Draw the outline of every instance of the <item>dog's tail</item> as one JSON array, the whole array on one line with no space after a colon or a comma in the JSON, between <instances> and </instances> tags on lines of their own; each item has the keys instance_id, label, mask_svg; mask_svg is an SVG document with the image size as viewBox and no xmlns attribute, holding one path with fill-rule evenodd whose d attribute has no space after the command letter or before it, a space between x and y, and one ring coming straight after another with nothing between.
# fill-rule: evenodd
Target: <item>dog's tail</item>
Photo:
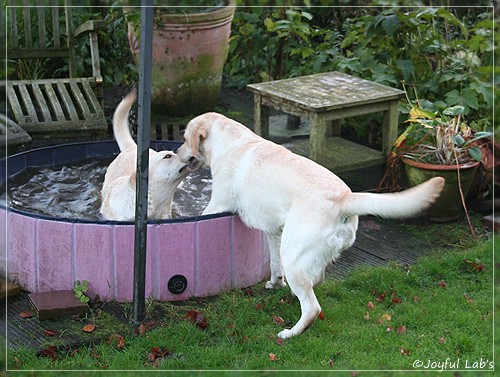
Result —
<instances>
[{"instance_id":1,"label":"dog's tail","mask_svg":"<svg viewBox=\"0 0 500 377\"><path fill-rule=\"evenodd\" d=\"M373 215L385 218L403 218L415 216L430 206L439 196L443 188L445 181L443 177L435 177L423 183L410 189L395 193L386 193L382 194L368 193L352 193L344 199L343 206L343 215L347 217L355 215Z\"/></svg>"},{"instance_id":2,"label":"dog's tail","mask_svg":"<svg viewBox=\"0 0 500 377\"><path fill-rule=\"evenodd\" d=\"M113 120L113 129L115 140L116 140L121 152L131 147L137 145L130 134L128 118L130 110L137 97L136 90L137 89L133 89L120 103L117 107L114 113Z\"/></svg>"}]
</instances>

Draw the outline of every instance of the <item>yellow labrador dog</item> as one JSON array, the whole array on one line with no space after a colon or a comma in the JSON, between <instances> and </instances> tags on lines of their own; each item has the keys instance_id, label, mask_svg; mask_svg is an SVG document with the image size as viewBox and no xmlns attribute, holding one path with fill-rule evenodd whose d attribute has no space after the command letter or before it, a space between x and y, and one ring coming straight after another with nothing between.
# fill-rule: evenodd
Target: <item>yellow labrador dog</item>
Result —
<instances>
[{"instance_id":1,"label":"yellow labrador dog","mask_svg":"<svg viewBox=\"0 0 500 377\"><path fill-rule=\"evenodd\" d=\"M130 133L128 122L129 111L136 99L136 91L132 90L121 102L116 109L113 118L113 127L114 135L120 149L120 153L109 166L106 172L101 195L101 206L100 211L105 219L123 221L133 220L135 216L136 174L137 147ZM178 185L191 171L189 163L183 163L176 154L170 151L155 151L149 148L148 214L148 218L155 219L170 218L172 199Z\"/></svg>"},{"instance_id":2,"label":"yellow labrador dog","mask_svg":"<svg viewBox=\"0 0 500 377\"><path fill-rule=\"evenodd\" d=\"M358 216L370 214L387 218L402 218L417 214L428 207L440 195L445 179L438 177L403 192L386 194L353 193L343 181L327 169L312 161L258 136L242 124L216 113L206 113L191 120L185 131L185 142L177 152L182 161L188 161L193 157L210 167L213 179L213 189L211 199L203 214L231 211L237 213L247 226L259 229L267 234L270 249L271 277L265 288L285 287L285 277L292 291L301 303L301 318L292 328L281 331L278 336L283 339L298 335L310 327L322 310L312 289L323 279L325 267L353 244L358 225Z\"/></svg>"}]
</instances>

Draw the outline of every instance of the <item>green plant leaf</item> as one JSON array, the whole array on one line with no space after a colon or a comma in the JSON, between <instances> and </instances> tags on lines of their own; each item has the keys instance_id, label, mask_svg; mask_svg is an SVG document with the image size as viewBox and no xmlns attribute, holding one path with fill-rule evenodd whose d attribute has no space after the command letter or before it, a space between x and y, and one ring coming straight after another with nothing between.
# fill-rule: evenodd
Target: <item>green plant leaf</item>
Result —
<instances>
[{"instance_id":1,"label":"green plant leaf","mask_svg":"<svg viewBox=\"0 0 500 377\"><path fill-rule=\"evenodd\" d=\"M482 157L482 153L479 147L476 146L471 148L468 151L469 155L476 161L481 161Z\"/></svg>"},{"instance_id":2,"label":"green plant leaf","mask_svg":"<svg viewBox=\"0 0 500 377\"><path fill-rule=\"evenodd\" d=\"M392 14L387 16L382 20L382 26L385 31L389 36L393 36L395 34L399 27L400 23L399 19L396 15Z\"/></svg>"},{"instance_id":3,"label":"green plant leaf","mask_svg":"<svg viewBox=\"0 0 500 377\"><path fill-rule=\"evenodd\" d=\"M453 139L454 144L460 146L464 144L465 143L465 139L459 134L455 134L457 135L453 135L452 139Z\"/></svg>"},{"instance_id":4,"label":"green plant leaf","mask_svg":"<svg viewBox=\"0 0 500 377\"><path fill-rule=\"evenodd\" d=\"M443 109L443 114L449 116L454 117L464 113L464 107L460 105L455 106L449 107L444 110Z\"/></svg>"}]
</instances>

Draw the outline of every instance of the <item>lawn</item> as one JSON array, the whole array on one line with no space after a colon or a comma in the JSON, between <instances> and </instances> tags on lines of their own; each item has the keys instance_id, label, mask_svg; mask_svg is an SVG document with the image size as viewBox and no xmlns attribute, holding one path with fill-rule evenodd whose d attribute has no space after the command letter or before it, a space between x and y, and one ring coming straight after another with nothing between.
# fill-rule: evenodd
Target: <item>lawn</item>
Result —
<instances>
[{"instance_id":1,"label":"lawn","mask_svg":"<svg viewBox=\"0 0 500 377\"><path fill-rule=\"evenodd\" d=\"M353 375L348 371L381 370L440 370L444 362L449 375L458 370L489 370L493 359L493 240L483 240L471 247L457 247L447 250L439 249L410 267L394 264L382 267L357 269L343 281L326 280L315 289L324 314L304 335L281 342L275 336L283 327L292 325L299 317L299 304L288 289L268 292L261 283L244 290L236 290L208 299L187 301L179 304L148 302L148 319L143 327L125 324L107 313L106 305L86 317L71 321L79 329L90 323L97 326L88 336L99 340L84 346L69 349L58 345L57 336L48 338L47 347L38 355L30 348L6 352L8 370L89 370L80 375L93 375L92 370L277 370L345 371L343 375ZM126 318L130 312L130 304L119 308ZM18 372L19 375L34 375L30 372ZM70 331L64 328L55 328L58 332ZM44 375L57 375L54 371Z\"/></svg>"}]
</instances>

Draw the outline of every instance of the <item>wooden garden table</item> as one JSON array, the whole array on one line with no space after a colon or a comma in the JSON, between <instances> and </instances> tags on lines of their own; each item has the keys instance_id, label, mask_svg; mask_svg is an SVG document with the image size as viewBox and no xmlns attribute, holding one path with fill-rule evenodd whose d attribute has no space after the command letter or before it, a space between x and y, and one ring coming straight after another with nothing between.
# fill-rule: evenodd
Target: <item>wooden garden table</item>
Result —
<instances>
[{"instance_id":1,"label":"wooden garden table","mask_svg":"<svg viewBox=\"0 0 500 377\"><path fill-rule=\"evenodd\" d=\"M384 162L397 136L398 118L398 102L404 95L404 91L339 72L329 72L293 78L248 85L247 89L254 93L254 131L266 139L269 135L269 108L271 107L295 117L302 117L310 120L310 135L308 148L309 158L321 164L328 165L328 153L335 153L326 149L335 148L331 141L340 143L342 153L347 154L349 168L368 166ZM347 142L340 138L340 129L338 121L345 118L368 114L382 111L384 115L382 129L382 151L376 151L358 144ZM359 154L363 155L362 161L354 162L358 150L362 150ZM334 138L326 138L330 126L332 131L328 134ZM354 146L356 150L349 152ZM335 166L340 165L337 160Z\"/></svg>"}]
</instances>

